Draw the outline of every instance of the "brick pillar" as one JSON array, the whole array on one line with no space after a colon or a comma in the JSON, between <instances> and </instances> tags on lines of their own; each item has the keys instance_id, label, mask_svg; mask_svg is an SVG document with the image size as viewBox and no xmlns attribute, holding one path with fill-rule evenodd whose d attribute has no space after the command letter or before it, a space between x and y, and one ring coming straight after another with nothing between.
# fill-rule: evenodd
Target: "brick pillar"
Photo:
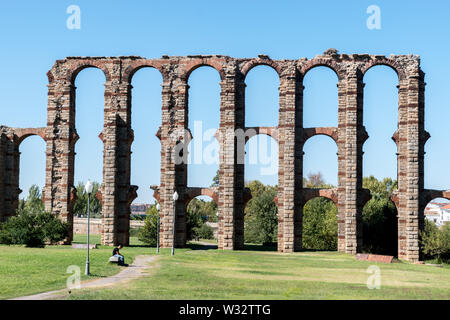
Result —
<instances>
[{"instance_id":1,"label":"brick pillar","mask_svg":"<svg viewBox=\"0 0 450 320\"><path fill-rule=\"evenodd\" d=\"M136 196L136 187L130 185L130 166L131 144L133 137L133 133L131 129L131 85L126 83L122 83L113 77L112 80L107 82L105 86L104 128L100 136L104 144L103 161L103 181L101 189L103 229L102 236L102 245L116 245L118 244L129 245L129 227L130 205L132 201Z\"/></svg>"},{"instance_id":2,"label":"brick pillar","mask_svg":"<svg viewBox=\"0 0 450 320\"><path fill-rule=\"evenodd\" d=\"M338 223L338 251L354 254L360 250L362 243L362 154L363 132L365 132L362 126L362 96L363 84L360 76L353 67L346 75L344 79L340 79L338 85L339 96L338 115Z\"/></svg>"},{"instance_id":3,"label":"brick pillar","mask_svg":"<svg viewBox=\"0 0 450 320\"><path fill-rule=\"evenodd\" d=\"M423 166L424 144L424 88L423 75L418 67L404 79L400 79L399 88L399 189L398 193L399 199L399 219L398 224L399 246L399 258L411 261L418 261L420 257L419 242L419 231L423 223L423 212L421 212L420 193L423 189Z\"/></svg>"},{"instance_id":4,"label":"brick pillar","mask_svg":"<svg viewBox=\"0 0 450 320\"><path fill-rule=\"evenodd\" d=\"M10 216L15 215L18 207L19 201L19 196L22 192L19 186L20 172L20 156L21 154L19 150L19 143L17 138L15 134L12 137L10 148L12 152L11 158L13 165L10 177L10 185L11 199Z\"/></svg>"},{"instance_id":5,"label":"brick pillar","mask_svg":"<svg viewBox=\"0 0 450 320\"><path fill-rule=\"evenodd\" d=\"M280 78L280 103L278 133L279 135L279 158L278 189L278 252L293 252L302 248L302 207L299 202L299 195L302 189L302 175L303 153L300 138L302 130L302 121L303 87L299 82L295 67L294 66Z\"/></svg>"},{"instance_id":6,"label":"brick pillar","mask_svg":"<svg viewBox=\"0 0 450 320\"><path fill-rule=\"evenodd\" d=\"M75 128L75 88L70 81L62 79L57 79L50 82L48 86L47 131L48 136L46 143L46 183L43 192L43 201L46 210L60 217L60 219L69 223L69 235L66 242L70 243L73 236L73 200L75 199L74 176L74 145L78 138Z\"/></svg>"},{"instance_id":7,"label":"brick pillar","mask_svg":"<svg viewBox=\"0 0 450 320\"><path fill-rule=\"evenodd\" d=\"M219 184L219 201L218 205L219 221L218 244L218 249L242 249L244 245L244 159L245 139L243 135L245 128L245 84L242 75L233 70L222 79L221 86L220 126L219 131L220 153ZM240 138L235 138L235 132L240 132Z\"/></svg>"},{"instance_id":8,"label":"brick pillar","mask_svg":"<svg viewBox=\"0 0 450 320\"><path fill-rule=\"evenodd\" d=\"M5 172L6 150L7 145L6 144L7 139L5 135L4 136L2 128L0 128L0 223L5 221L7 219L6 204L6 188L5 184L6 177Z\"/></svg>"},{"instance_id":9,"label":"brick pillar","mask_svg":"<svg viewBox=\"0 0 450 320\"><path fill-rule=\"evenodd\" d=\"M188 86L185 79L181 79L178 74L179 70L167 72L168 76L165 77L162 85L162 124L160 129L161 151L161 167L160 204L161 208L160 213L161 222L160 229L160 247L171 247L174 240L175 242L175 247L185 247L186 243L186 223L184 199L184 193L187 183L187 142L189 138L187 134L187 128L188 120L187 116ZM174 204L172 196L176 190L179 195L179 199L176 204L176 212L174 218ZM173 223L175 217L175 239L173 237Z\"/></svg>"},{"instance_id":10,"label":"brick pillar","mask_svg":"<svg viewBox=\"0 0 450 320\"><path fill-rule=\"evenodd\" d=\"M0 222L5 221L9 218L15 215L18 207L19 194L23 191L19 189L19 177L20 155L17 138L12 128L5 127L2 137L1 156L1 171L2 179L1 183L2 207L2 211L0 214Z\"/></svg>"}]
</instances>

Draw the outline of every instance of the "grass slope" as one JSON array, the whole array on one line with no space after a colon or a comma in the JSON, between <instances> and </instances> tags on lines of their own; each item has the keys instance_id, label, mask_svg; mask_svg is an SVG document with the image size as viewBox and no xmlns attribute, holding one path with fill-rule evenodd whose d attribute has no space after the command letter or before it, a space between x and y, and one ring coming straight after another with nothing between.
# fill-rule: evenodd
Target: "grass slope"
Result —
<instances>
[{"instance_id":1,"label":"grass slope","mask_svg":"<svg viewBox=\"0 0 450 320\"><path fill-rule=\"evenodd\" d=\"M450 269L404 263L386 264L377 264L381 270L381 289L368 290L366 283L370 274L366 272L367 268L375 263L363 261L358 261L352 256L335 252L306 252L290 254L279 254L275 252L265 252L201 250L178 250L174 257L164 254L155 262L147 277L110 289L77 291L71 295L70 299L450 299Z\"/></svg>"},{"instance_id":2,"label":"grass slope","mask_svg":"<svg viewBox=\"0 0 450 320\"><path fill-rule=\"evenodd\" d=\"M0 299L5 299L59 289L65 288L67 279L72 274L66 273L67 269L70 265L76 265L80 267L81 275L81 280L91 279L101 277L109 276L117 273L122 269L118 265L108 263L108 259L112 253L112 247L100 246L98 249L90 250L90 268L91 276L88 277L84 275L86 259L86 249L73 249L69 246L48 246L44 248L27 248L23 246L10 246L0 245ZM137 254L151 254L155 252L154 248L139 247L140 243L135 237L130 239L131 244L137 246L124 248L121 252L125 257L127 263L131 262ZM77 234L74 238L74 243L82 243L86 241L86 236ZM100 236L94 235L91 239L91 243L100 243Z\"/></svg>"}]
</instances>

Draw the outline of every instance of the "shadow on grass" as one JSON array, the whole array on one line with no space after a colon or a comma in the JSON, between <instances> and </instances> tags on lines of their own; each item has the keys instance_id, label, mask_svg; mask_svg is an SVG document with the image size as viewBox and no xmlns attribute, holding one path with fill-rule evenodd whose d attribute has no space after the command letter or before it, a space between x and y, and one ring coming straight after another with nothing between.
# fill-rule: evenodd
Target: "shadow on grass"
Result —
<instances>
[{"instance_id":1,"label":"shadow on grass","mask_svg":"<svg viewBox=\"0 0 450 320\"><path fill-rule=\"evenodd\" d=\"M269 245L251 244L244 244L244 249L242 250L255 251L277 251L277 243Z\"/></svg>"},{"instance_id":2,"label":"shadow on grass","mask_svg":"<svg viewBox=\"0 0 450 320\"><path fill-rule=\"evenodd\" d=\"M204 244L192 243L188 243L186 246L186 248L189 248L193 250L213 250L218 249L218 246L213 244L209 245Z\"/></svg>"}]
</instances>

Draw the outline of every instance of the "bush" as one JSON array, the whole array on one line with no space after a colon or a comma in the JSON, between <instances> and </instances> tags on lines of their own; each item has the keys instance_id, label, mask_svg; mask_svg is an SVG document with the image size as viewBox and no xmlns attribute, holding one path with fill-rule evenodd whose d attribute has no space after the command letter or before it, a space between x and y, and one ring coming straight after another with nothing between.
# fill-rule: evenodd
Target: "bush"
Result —
<instances>
[{"instance_id":1,"label":"bush","mask_svg":"<svg viewBox=\"0 0 450 320\"><path fill-rule=\"evenodd\" d=\"M420 242L423 255L425 259L434 259L438 261L438 263L450 263L450 224L446 224L440 229L432 222L425 219L424 230L420 232Z\"/></svg>"},{"instance_id":2,"label":"bush","mask_svg":"<svg viewBox=\"0 0 450 320\"><path fill-rule=\"evenodd\" d=\"M307 249L324 250L337 250L337 208L331 200L320 197L310 200L305 205L303 211L303 232L302 234L303 248Z\"/></svg>"},{"instance_id":3,"label":"bush","mask_svg":"<svg viewBox=\"0 0 450 320\"><path fill-rule=\"evenodd\" d=\"M202 227L203 223L202 216L201 218L201 213L194 212L190 212L189 209L186 216L186 234L187 240L191 240L196 238L198 230Z\"/></svg>"},{"instance_id":4,"label":"bush","mask_svg":"<svg viewBox=\"0 0 450 320\"><path fill-rule=\"evenodd\" d=\"M24 244L28 247L43 247L47 243L52 244L64 240L68 235L68 224L63 222L51 214L43 211L36 213L35 212L31 213L25 209L19 209L17 216L12 217L4 223L2 224L0 234L0 243L9 245L14 244Z\"/></svg>"},{"instance_id":5,"label":"bush","mask_svg":"<svg viewBox=\"0 0 450 320\"><path fill-rule=\"evenodd\" d=\"M199 227L195 227L192 229L194 238L205 239L214 239L214 235L213 228L208 225L205 223L204 223Z\"/></svg>"},{"instance_id":6,"label":"bush","mask_svg":"<svg viewBox=\"0 0 450 320\"><path fill-rule=\"evenodd\" d=\"M247 243L252 243L265 244L277 242L277 232L278 228L277 207L274 200L278 188L264 185L260 182L256 180L248 184L252 194L252 198L248 203L245 209L245 213L244 226L245 230L244 235L244 241Z\"/></svg>"},{"instance_id":7,"label":"bush","mask_svg":"<svg viewBox=\"0 0 450 320\"><path fill-rule=\"evenodd\" d=\"M157 222L158 216L156 208L156 206L154 205L147 210L147 215L145 219L145 223L143 227L140 229L138 237L139 240L151 246L156 246L157 242Z\"/></svg>"}]
</instances>

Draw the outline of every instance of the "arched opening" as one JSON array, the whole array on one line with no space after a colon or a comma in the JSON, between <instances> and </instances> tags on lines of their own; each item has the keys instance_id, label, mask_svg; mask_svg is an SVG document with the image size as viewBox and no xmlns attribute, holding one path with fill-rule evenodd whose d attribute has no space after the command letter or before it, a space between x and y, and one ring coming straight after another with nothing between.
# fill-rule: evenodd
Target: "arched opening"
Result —
<instances>
[{"instance_id":1,"label":"arched opening","mask_svg":"<svg viewBox=\"0 0 450 320\"><path fill-rule=\"evenodd\" d=\"M439 228L445 224L450 222L450 200L445 198L435 198L428 203L425 208L424 212L424 216L425 220L433 224Z\"/></svg>"},{"instance_id":2,"label":"arched opening","mask_svg":"<svg viewBox=\"0 0 450 320\"><path fill-rule=\"evenodd\" d=\"M161 74L157 69L151 68L142 68L133 75L132 82L131 124L134 135L134 139L131 146L131 175L130 177L131 185L138 185L137 195L130 207L131 213L131 219L139 219L143 218L150 207L156 200L153 196L154 191L149 188L153 185L160 185L161 158L160 154L161 146L160 140L156 135L162 122L161 116L162 112L161 105L161 88L162 78Z\"/></svg>"},{"instance_id":3,"label":"arched opening","mask_svg":"<svg viewBox=\"0 0 450 320\"><path fill-rule=\"evenodd\" d=\"M20 158L19 171L19 187L22 191L19 195L19 208L25 204L24 201L29 201L35 203L43 209L42 196L42 191L45 185L46 165L46 142L39 136L34 135L26 138L19 145Z\"/></svg>"},{"instance_id":4,"label":"arched opening","mask_svg":"<svg viewBox=\"0 0 450 320\"><path fill-rule=\"evenodd\" d=\"M100 187L103 179L103 143L99 137L103 129L104 121L104 91L105 75L100 69L94 68L85 68L76 77L75 82L76 90L75 123L76 131L79 137L75 145L74 178L74 183L77 190L77 200L74 205L74 215L77 217L86 217L86 198L84 194L84 187L88 179L94 183L94 188L91 194L91 217L95 219L101 218L101 202L96 198L95 194ZM74 231L77 231L76 225L74 225Z\"/></svg>"},{"instance_id":5,"label":"arched opening","mask_svg":"<svg viewBox=\"0 0 450 320\"><path fill-rule=\"evenodd\" d=\"M392 194L397 188L397 181L390 178L378 179L373 176L363 178L363 188L369 189L371 194L371 199L367 202L363 208L362 220L363 230L362 251L368 253L380 254L398 256L398 214L397 207L391 199Z\"/></svg>"},{"instance_id":6,"label":"arched opening","mask_svg":"<svg viewBox=\"0 0 450 320\"><path fill-rule=\"evenodd\" d=\"M189 76L188 125L192 135L192 139L188 146L188 166L187 185L190 187L206 187L210 186L219 169L219 144L214 135L219 127L220 123L220 76L217 70L208 66L202 66L193 71Z\"/></svg>"},{"instance_id":7,"label":"arched opening","mask_svg":"<svg viewBox=\"0 0 450 320\"><path fill-rule=\"evenodd\" d=\"M390 178L397 179L397 147L392 138L398 127L398 91L396 87L398 84L398 77L394 70L387 66L375 66L367 71L364 76L365 85L364 90L364 110L363 123L369 136L363 147L364 152L363 161L363 176L368 177L372 175L378 179Z\"/></svg>"},{"instance_id":8,"label":"arched opening","mask_svg":"<svg viewBox=\"0 0 450 320\"><path fill-rule=\"evenodd\" d=\"M279 89L280 81L278 73L271 66L259 65L252 68L246 75L245 81L246 85L245 94L245 126L256 132L246 132L247 137L250 137L245 145L244 172L245 187L250 189L252 197L246 204L244 211L244 238L245 248L258 250L262 248L276 250L278 223L277 219L278 209L274 200L277 194L278 174L278 143L274 138L266 134L259 134L257 127L277 127L279 118Z\"/></svg>"},{"instance_id":9,"label":"arched opening","mask_svg":"<svg viewBox=\"0 0 450 320\"><path fill-rule=\"evenodd\" d=\"M337 208L334 202L327 198L319 196L311 199L305 203L303 208L302 225L302 246L304 250L313 250L336 251L338 244L338 213Z\"/></svg>"},{"instance_id":10,"label":"arched opening","mask_svg":"<svg viewBox=\"0 0 450 320\"><path fill-rule=\"evenodd\" d=\"M331 137L320 135L316 135L307 140L303 147L304 156L303 157L303 185L306 187L314 187L329 188L337 186L338 170L338 166L337 147L335 142Z\"/></svg>"},{"instance_id":11,"label":"arched opening","mask_svg":"<svg viewBox=\"0 0 450 320\"><path fill-rule=\"evenodd\" d=\"M186 204L186 241L193 241L198 244L205 245L209 244L216 247L218 236L218 209L217 204L211 197L203 195L195 197Z\"/></svg>"},{"instance_id":12,"label":"arched opening","mask_svg":"<svg viewBox=\"0 0 450 320\"><path fill-rule=\"evenodd\" d=\"M307 72L303 79L303 84L304 88L303 95L303 128L324 127L337 127L338 123L338 90L337 88L338 78L336 74L331 68L323 66L317 66Z\"/></svg>"},{"instance_id":13,"label":"arched opening","mask_svg":"<svg viewBox=\"0 0 450 320\"><path fill-rule=\"evenodd\" d=\"M369 69L365 74L363 123L369 136L363 147L364 152L363 161L363 188L369 189L372 197L364 207L362 216L363 232L363 240L362 251L371 253L398 256L398 214L396 206L390 199L393 192L398 188L397 145L392 139L398 128L398 91L396 87L398 83L398 77L395 71L388 66L380 65Z\"/></svg>"},{"instance_id":14,"label":"arched opening","mask_svg":"<svg viewBox=\"0 0 450 320\"><path fill-rule=\"evenodd\" d=\"M279 100L279 88L280 82L278 74L272 67L264 65L258 65L250 70L247 74L245 80L246 85L245 94L245 123L246 127L265 126L263 127L278 126Z\"/></svg>"},{"instance_id":15,"label":"arched opening","mask_svg":"<svg viewBox=\"0 0 450 320\"><path fill-rule=\"evenodd\" d=\"M424 210L423 226L420 229L419 237L420 253L420 260L429 261L440 263L444 262L449 264L450 260L450 255L448 243L448 236L450 233L450 198L433 198L426 206Z\"/></svg>"},{"instance_id":16,"label":"arched opening","mask_svg":"<svg viewBox=\"0 0 450 320\"><path fill-rule=\"evenodd\" d=\"M269 249L276 250L278 222L277 217L278 211L277 206L274 200L277 194L278 164L278 145L275 139L264 134L260 134L250 138L245 146L245 186L250 189L252 197L247 203L244 212L244 240L247 248L255 249L261 246L265 247Z\"/></svg>"}]
</instances>

